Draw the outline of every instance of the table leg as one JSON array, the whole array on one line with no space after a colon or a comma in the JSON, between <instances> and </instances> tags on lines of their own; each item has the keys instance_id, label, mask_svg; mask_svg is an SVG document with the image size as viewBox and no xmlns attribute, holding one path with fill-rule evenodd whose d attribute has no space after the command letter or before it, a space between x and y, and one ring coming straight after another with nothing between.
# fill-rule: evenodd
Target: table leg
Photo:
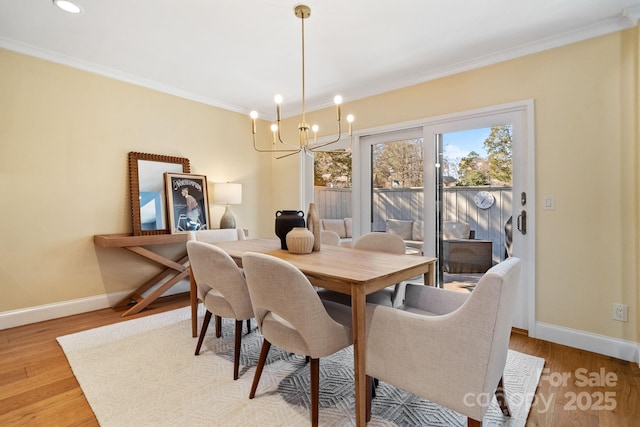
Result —
<instances>
[{"instance_id":1,"label":"table leg","mask_svg":"<svg viewBox=\"0 0 640 427\"><path fill-rule=\"evenodd\" d=\"M429 270L424 273L423 279L424 285L431 286L435 286L435 262L429 264Z\"/></svg>"},{"instance_id":2,"label":"table leg","mask_svg":"<svg viewBox=\"0 0 640 427\"><path fill-rule=\"evenodd\" d=\"M366 425L366 416L367 394L366 384L365 335L365 320L366 296L362 286L352 285L351 291L352 305L352 326L354 357L355 385L356 425L361 427Z\"/></svg>"}]
</instances>

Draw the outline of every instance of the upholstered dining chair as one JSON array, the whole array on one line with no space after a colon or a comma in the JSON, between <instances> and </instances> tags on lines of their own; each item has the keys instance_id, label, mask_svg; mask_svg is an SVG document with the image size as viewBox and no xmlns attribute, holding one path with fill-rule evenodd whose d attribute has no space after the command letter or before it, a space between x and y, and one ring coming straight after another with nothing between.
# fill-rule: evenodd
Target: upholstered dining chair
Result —
<instances>
[{"instance_id":1,"label":"upholstered dining chair","mask_svg":"<svg viewBox=\"0 0 640 427\"><path fill-rule=\"evenodd\" d=\"M320 230L320 235L321 243L327 245L335 246L339 246L340 244L340 236L335 232L327 230L322 230L321 232Z\"/></svg>"},{"instance_id":2,"label":"upholstered dining chair","mask_svg":"<svg viewBox=\"0 0 640 427\"><path fill-rule=\"evenodd\" d=\"M484 274L471 294L465 294L422 285L407 285L404 306L399 309L367 304L366 325L366 345L368 382L373 377L467 416L469 426L480 426L491 399L473 399L473 405L469 405L469 396L495 396L504 415L509 415L502 377L506 362L513 314L520 280L520 258L510 258L493 267ZM370 417L371 405L367 406L367 417Z\"/></svg>"},{"instance_id":3,"label":"upholstered dining chair","mask_svg":"<svg viewBox=\"0 0 640 427\"><path fill-rule=\"evenodd\" d=\"M246 238L243 229L212 229L210 230L206 230L188 231L188 241L198 241L212 244L218 242L226 241L245 240ZM192 336L197 337L197 309L199 301L203 301L203 296L199 294L193 274L190 268L191 303ZM219 330L219 326L216 326L216 330Z\"/></svg>"},{"instance_id":4,"label":"upholstered dining chair","mask_svg":"<svg viewBox=\"0 0 640 427\"><path fill-rule=\"evenodd\" d=\"M395 254L405 254L406 250L406 246L404 240L400 237L393 234L381 232L371 232L363 235L356 239L352 244L352 248L373 251L383 252ZM368 295L367 296L367 302L370 303L396 307L401 304L403 295L403 289L402 284L397 284ZM349 295L343 294L325 289L319 289L318 293L323 300L328 300L347 305L351 304Z\"/></svg>"},{"instance_id":5,"label":"upholstered dining chair","mask_svg":"<svg viewBox=\"0 0 640 427\"><path fill-rule=\"evenodd\" d=\"M319 359L332 354L352 344L351 319L351 310L346 306L328 301L321 301L310 282L299 269L287 262L269 255L254 253L248 253L243 256L242 260L256 320L264 339L249 398L254 399L269 350L272 344L286 351L306 356L310 359L311 401L311 419L313 427L318 425L319 411Z\"/></svg>"},{"instance_id":6,"label":"upholstered dining chair","mask_svg":"<svg viewBox=\"0 0 640 427\"><path fill-rule=\"evenodd\" d=\"M211 317L215 312L216 322L216 336L221 337L221 317L235 319L234 370L233 375L235 381L238 377L239 362L243 321L247 320L247 327L250 331L250 320L253 316L253 310L244 274L229 255L221 249L211 244L194 241L187 241L187 249L193 274L195 278L199 292L202 296L206 311L202 328L195 351L195 355L199 354Z\"/></svg>"}]
</instances>

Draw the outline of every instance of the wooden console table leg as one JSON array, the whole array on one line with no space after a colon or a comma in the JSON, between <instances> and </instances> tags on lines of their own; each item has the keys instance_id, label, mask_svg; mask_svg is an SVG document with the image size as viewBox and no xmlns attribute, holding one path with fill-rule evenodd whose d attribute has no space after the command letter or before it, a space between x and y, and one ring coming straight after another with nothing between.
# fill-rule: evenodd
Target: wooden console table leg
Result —
<instances>
[{"instance_id":1,"label":"wooden console table leg","mask_svg":"<svg viewBox=\"0 0 640 427\"><path fill-rule=\"evenodd\" d=\"M136 302L143 298L142 295L145 292L165 278L176 272L172 268L167 268L141 285L134 291L114 305L115 308L126 306L130 304L134 301Z\"/></svg>"},{"instance_id":2,"label":"wooden console table leg","mask_svg":"<svg viewBox=\"0 0 640 427\"><path fill-rule=\"evenodd\" d=\"M136 246L124 248L138 254L146 258L166 266L167 268L143 284L116 305L116 307L126 306L135 300L135 304L121 315L123 317L139 312L153 302L165 292L189 274L189 269L183 264L189 259L187 254L177 261L170 260L144 248ZM145 297L141 295L148 290L165 278L170 276L174 274L172 278Z\"/></svg>"},{"instance_id":3,"label":"wooden console table leg","mask_svg":"<svg viewBox=\"0 0 640 427\"><path fill-rule=\"evenodd\" d=\"M181 272L168 281L146 296L142 300L138 302L132 307L128 310L122 314L122 317L129 315L138 313L145 308L159 297L165 292L181 280L183 280L189 273L187 269Z\"/></svg>"},{"instance_id":4,"label":"wooden console table leg","mask_svg":"<svg viewBox=\"0 0 640 427\"><path fill-rule=\"evenodd\" d=\"M189 267L184 265L188 260L188 254L184 254L178 262L145 248L149 246L175 244L185 244L188 239L187 233L178 233L174 234L149 235L132 236L127 234L103 234L94 236L94 244L106 248L121 248L137 254L149 260L164 266L165 269L140 286L115 305L115 307L128 306L133 303L135 304L121 315L124 316L137 313L148 306L170 288L180 281L188 276L190 272ZM142 295L157 285L160 286L145 296ZM192 296L198 297L192 290Z\"/></svg>"}]
</instances>

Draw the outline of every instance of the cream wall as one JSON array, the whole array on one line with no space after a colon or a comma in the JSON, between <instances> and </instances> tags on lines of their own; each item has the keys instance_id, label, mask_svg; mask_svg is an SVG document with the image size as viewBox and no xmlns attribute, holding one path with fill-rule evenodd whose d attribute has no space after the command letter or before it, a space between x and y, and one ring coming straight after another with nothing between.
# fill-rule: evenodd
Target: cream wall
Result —
<instances>
[{"instance_id":1,"label":"cream wall","mask_svg":"<svg viewBox=\"0 0 640 427\"><path fill-rule=\"evenodd\" d=\"M134 151L190 158L192 173L207 175L209 182L228 181L243 183L243 204L232 207L239 226L248 229L253 237L268 232L269 218L254 213L270 210L271 160L255 153L250 144L249 119L245 116L9 51L0 49L0 199L3 207L0 212L0 312L4 312L117 292L135 288L159 270L158 266L122 249L107 249L95 247L92 239L94 234L131 232L127 154ZM213 224L218 224L223 209L211 204ZM183 250L184 244L161 249L169 254Z\"/></svg>"},{"instance_id":2,"label":"cream wall","mask_svg":"<svg viewBox=\"0 0 640 427\"><path fill-rule=\"evenodd\" d=\"M535 101L536 208L536 320L540 322L630 341L639 341L638 308L639 293L638 250L639 179L638 174L638 80L638 32L637 28L524 57L361 100L346 103L342 110L354 113L358 131L394 123L410 121L531 98ZM327 110L310 115L308 122L320 124L321 129L333 129L333 110ZM629 304L629 320L626 324L612 320L612 302ZM274 171L281 181L293 180L297 169L275 164ZM540 199L543 194L555 194L556 211L542 211ZM297 203L292 193L290 205Z\"/></svg>"},{"instance_id":3,"label":"cream wall","mask_svg":"<svg viewBox=\"0 0 640 427\"><path fill-rule=\"evenodd\" d=\"M209 175L210 180L243 182L244 204L233 208L240 226L249 228L253 236L272 236L274 210L301 208L297 157L274 161L270 155L253 153L248 136L247 117L0 49L0 161L3 186L0 192L5 207L0 214L0 239L1 312L134 288L155 266L146 265L123 251L95 248L91 239L94 234L130 231L126 155L129 150L190 157L193 172ZM555 194L556 211L543 211L536 202L536 319L540 322L625 340L640 341L637 312L640 301L638 255L640 251L638 224L640 179L636 171L640 163L638 150L639 114L638 29L632 29L349 103L342 109L354 113L359 130L526 99L535 100L536 195ZM629 304L629 323L611 321L611 302ZM333 110L311 113L308 120L333 129ZM261 122L261 135L268 135L267 123Z\"/></svg>"}]
</instances>

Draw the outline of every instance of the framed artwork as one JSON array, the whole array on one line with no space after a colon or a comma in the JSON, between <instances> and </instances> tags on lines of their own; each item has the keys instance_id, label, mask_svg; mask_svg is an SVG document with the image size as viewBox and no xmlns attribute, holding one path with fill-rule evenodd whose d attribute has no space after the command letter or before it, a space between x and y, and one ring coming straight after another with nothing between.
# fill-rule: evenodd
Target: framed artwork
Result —
<instances>
[{"instance_id":1,"label":"framed artwork","mask_svg":"<svg viewBox=\"0 0 640 427\"><path fill-rule=\"evenodd\" d=\"M208 229L209 219L208 196L206 176L202 175L186 174L166 172L164 175L167 199L167 204L168 220L171 233L188 232L186 231Z\"/></svg>"}]
</instances>

